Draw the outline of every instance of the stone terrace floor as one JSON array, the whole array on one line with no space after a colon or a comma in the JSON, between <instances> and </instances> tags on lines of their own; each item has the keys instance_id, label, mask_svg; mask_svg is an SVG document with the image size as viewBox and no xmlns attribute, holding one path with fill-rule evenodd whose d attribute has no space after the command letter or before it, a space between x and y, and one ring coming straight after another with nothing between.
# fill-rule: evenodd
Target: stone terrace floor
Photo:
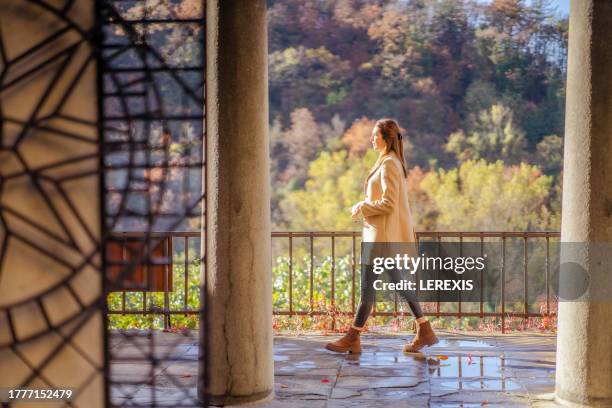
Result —
<instances>
[{"instance_id":1,"label":"stone terrace floor","mask_svg":"<svg viewBox=\"0 0 612 408\"><path fill-rule=\"evenodd\" d=\"M276 336L274 340L275 378L275 395L273 400L250 405L257 408L296 407L386 407L548 407L557 406L550 400L554 389L555 363L555 336L530 333L507 334L438 332L441 342L422 354L404 354L401 347L413 336L365 334L362 338L363 353L359 355L337 354L324 350L324 344L338 336L305 335L299 336ZM155 389L157 405L180 406L196 395L195 389L197 376L197 334L186 336L180 334L160 333L156 337L156 354L172 357L174 361L163 363L154 370L156 377L155 385L115 385L111 391L113 402L120 406L141 405L149 402ZM132 381L152 371L145 362L134 363L127 360L111 362L111 377L115 382ZM127 356L143 352L133 339L117 336L110 340L112 357Z\"/></svg>"}]
</instances>

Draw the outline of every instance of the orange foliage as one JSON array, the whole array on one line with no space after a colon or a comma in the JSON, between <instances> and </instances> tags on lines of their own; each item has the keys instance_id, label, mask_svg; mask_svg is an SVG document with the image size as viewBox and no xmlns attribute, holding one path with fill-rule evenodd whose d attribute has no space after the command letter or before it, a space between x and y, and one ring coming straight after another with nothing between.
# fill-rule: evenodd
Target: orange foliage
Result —
<instances>
[{"instance_id":1,"label":"orange foliage","mask_svg":"<svg viewBox=\"0 0 612 408\"><path fill-rule=\"evenodd\" d=\"M362 118L355 120L349 129L344 133L342 140L343 144L348 148L350 154L361 156L367 151L370 146L370 138L372 130L376 122L366 117L362 117Z\"/></svg>"},{"instance_id":2,"label":"orange foliage","mask_svg":"<svg viewBox=\"0 0 612 408\"><path fill-rule=\"evenodd\" d=\"M416 166L410 170L409 169L407 179L409 199L413 216L418 222L417 229L427 231L434 230L436 225L436 219L437 215L435 207L426 192L421 189L421 183L428 173L423 171L419 166Z\"/></svg>"}]
</instances>

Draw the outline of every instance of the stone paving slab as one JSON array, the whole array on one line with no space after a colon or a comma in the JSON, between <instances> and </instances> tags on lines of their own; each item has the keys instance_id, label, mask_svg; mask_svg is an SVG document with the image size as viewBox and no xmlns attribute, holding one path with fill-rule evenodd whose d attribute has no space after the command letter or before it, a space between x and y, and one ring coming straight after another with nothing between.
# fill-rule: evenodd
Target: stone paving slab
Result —
<instances>
[{"instance_id":1,"label":"stone paving slab","mask_svg":"<svg viewBox=\"0 0 612 408\"><path fill-rule=\"evenodd\" d=\"M339 336L308 335L292 336L276 336L274 340L275 382L275 394L273 400L248 405L256 408L299 407L311 408L358 407L454 407L557 407L550 397L554 391L555 369L555 336L535 333L506 334L439 332L440 343L421 353L407 354L402 351L403 346L413 336L368 334L362 336L363 353L358 355L340 354L327 351L323 346ZM198 342L197 333L177 334L156 332L151 336L142 336L138 332L111 336L111 354L117 361L111 360L112 399L120 404L137 405L150 402L153 389L157 392L159 405L172 406L196 397ZM154 375L154 385L137 383L152 371ZM151 353L162 360L153 368L145 359Z\"/></svg>"},{"instance_id":2,"label":"stone paving slab","mask_svg":"<svg viewBox=\"0 0 612 408\"><path fill-rule=\"evenodd\" d=\"M320 399L328 399L331 394L334 383L328 376L319 376L314 375L310 376L302 376L298 377L288 376L275 376L275 388L276 396L282 399L299 399L303 400Z\"/></svg>"},{"instance_id":3,"label":"stone paving slab","mask_svg":"<svg viewBox=\"0 0 612 408\"><path fill-rule=\"evenodd\" d=\"M311 368L328 377L318 379L326 383L300 382L301 372L294 370L297 383L287 382L285 377L281 394L277 393L274 401L255 405L255 407L274 407L285 401L295 404L300 394L323 396L328 394L326 407L481 407L505 407L554 406L553 401L540 399L539 395L554 392L555 336L523 333L506 335L448 333L440 333L440 342L423 353L403 354L402 347L412 336L390 335L383 336L367 334L362 337L363 354L357 355L339 354L325 351L324 344L335 338L331 336L276 336L275 341L276 379L291 373L291 364L302 365L309 361ZM303 407L310 407L305 400ZM295 384L297 393L292 389Z\"/></svg>"},{"instance_id":4,"label":"stone paving slab","mask_svg":"<svg viewBox=\"0 0 612 408\"><path fill-rule=\"evenodd\" d=\"M396 382L395 386L386 386L370 387L363 385L358 387L354 386L350 388L345 388L341 385L337 385L333 388L330 400L342 399L343 400L375 400L391 402L395 402L399 400L405 401L417 398L425 398L429 396L429 385L426 380L419 380L409 384L409 386L403 386L403 382Z\"/></svg>"},{"instance_id":5,"label":"stone paving slab","mask_svg":"<svg viewBox=\"0 0 612 408\"><path fill-rule=\"evenodd\" d=\"M420 378L427 375L427 367L421 363L417 365L413 364L409 365L391 364L368 364L364 365L356 364L346 364L342 366L342 376L383 377L415 377Z\"/></svg>"}]
</instances>

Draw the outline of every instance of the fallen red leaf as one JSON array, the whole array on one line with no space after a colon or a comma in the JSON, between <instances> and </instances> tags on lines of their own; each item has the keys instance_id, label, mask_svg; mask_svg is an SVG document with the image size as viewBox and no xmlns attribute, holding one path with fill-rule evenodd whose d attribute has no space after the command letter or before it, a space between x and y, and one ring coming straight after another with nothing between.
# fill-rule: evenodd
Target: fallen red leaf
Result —
<instances>
[{"instance_id":1,"label":"fallen red leaf","mask_svg":"<svg viewBox=\"0 0 612 408\"><path fill-rule=\"evenodd\" d=\"M488 400L484 400L481 404L483 406L488 405Z\"/></svg>"},{"instance_id":2,"label":"fallen red leaf","mask_svg":"<svg viewBox=\"0 0 612 408\"><path fill-rule=\"evenodd\" d=\"M330 382L329 381L329 379L322 379L321 382L326 383Z\"/></svg>"}]
</instances>

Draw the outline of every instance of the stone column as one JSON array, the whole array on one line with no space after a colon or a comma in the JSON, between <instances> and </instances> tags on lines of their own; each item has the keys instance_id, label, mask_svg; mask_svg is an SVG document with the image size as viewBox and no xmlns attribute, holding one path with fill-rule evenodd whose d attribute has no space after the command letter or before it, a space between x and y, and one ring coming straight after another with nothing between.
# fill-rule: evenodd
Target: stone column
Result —
<instances>
[{"instance_id":1,"label":"stone column","mask_svg":"<svg viewBox=\"0 0 612 408\"><path fill-rule=\"evenodd\" d=\"M1 48L0 69L2 80L0 93L0 387L49 388L72 388L75 392L74 407L106 407L104 369L105 336L103 309L100 304L102 289L101 262L99 248L101 231L97 117L98 107L95 57L86 37L94 24L94 0L79 0L65 7L57 2L47 3L48 7L20 0L3 0L0 9ZM50 406L65 406L65 402L45 404ZM25 402L15 406L31 406L36 404Z\"/></svg>"},{"instance_id":2,"label":"stone column","mask_svg":"<svg viewBox=\"0 0 612 408\"><path fill-rule=\"evenodd\" d=\"M559 309L556 384L556 396L559 402L574 403L592 406L612 406L612 309L612 267L610 262L612 239L612 78L610 71L612 64L612 2L605 0L571 0L566 114L562 224L562 243L573 242L590 243L579 248L562 248L562 262L575 262L588 273L591 288L581 302L560 302ZM570 284L571 279L564 280L562 275L561 284Z\"/></svg>"},{"instance_id":3,"label":"stone column","mask_svg":"<svg viewBox=\"0 0 612 408\"><path fill-rule=\"evenodd\" d=\"M273 379L271 272L271 248L269 174L267 49L266 0L211 0L206 2L206 53L206 117L206 205L204 218L206 284L207 333L203 330L208 349L205 365L208 385L199 390L217 403L238 403L263 399L273 394Z\"/></svg>"}]
</instances>

